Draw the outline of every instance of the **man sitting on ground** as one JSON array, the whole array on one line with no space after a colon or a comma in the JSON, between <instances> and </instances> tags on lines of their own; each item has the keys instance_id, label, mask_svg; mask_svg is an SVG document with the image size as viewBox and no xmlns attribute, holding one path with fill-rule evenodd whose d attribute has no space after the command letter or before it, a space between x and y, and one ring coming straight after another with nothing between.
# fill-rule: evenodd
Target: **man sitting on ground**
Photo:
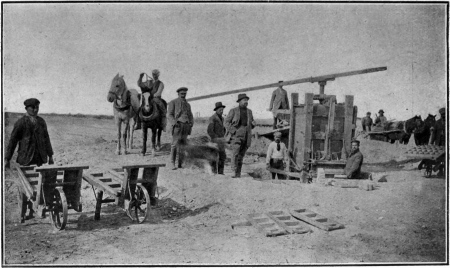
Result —
<instances>
[{"instance_id":1,"label":"man sitting on ground","mask_svg":"<svg viewBox=\"0 0 450 268\"><path fill-rule=\"evenodd\" d=\"M357 140L353 140L351 144L351 152L349 157L348 157L344 171L348 179L360 179L361 177L361 167L363 163L363 156L359 149L360 142Z\"/></svg>"}]
</instances>

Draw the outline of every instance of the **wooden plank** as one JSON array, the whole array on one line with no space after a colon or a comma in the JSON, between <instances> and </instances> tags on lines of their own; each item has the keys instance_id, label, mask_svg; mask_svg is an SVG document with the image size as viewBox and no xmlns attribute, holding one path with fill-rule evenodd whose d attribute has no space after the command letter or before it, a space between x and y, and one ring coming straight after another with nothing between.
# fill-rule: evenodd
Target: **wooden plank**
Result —
<instances>
[{"instance_id":1,"label":"wooden plank","mask_svg":"<svg viewBox=\"0 0 450 268\"><path fill-rule=\"evenodd\" d=\"M111 178L117 182L122 184L123 181L125 177L123 176L125 176L123 170L120 172L115 171L117 170L110 169L112 170L108 170L108 174L109 172L112 176Z\"/></svg>"},{"instance_id":2,"label":"wooden plank","mask_svg":"<svg viewBox=\"0 0 450 268\"><path fill-rule=\"evenodd\" d=\"M54 166L53 165L49 166L37 167L35 170L39 172L42 171L59 171L74 170L85 169L89 169L89 166L83 165L74 165L58 166Z\"/></svg>"},{"instance_id":3,"label":"wooden plank","mask_svg":"<svg viewBox=\"0 0 450 268\"><path fill-rule=\"evenodd\" d=\"M110 187L106 184L102 182L96 177L92 176L91 174L87 173L88 174L83 174L82 178L87 182L92 185L101 189L106 192L110 195L114 196L118 196L118 191Z\"/></svg>"},{"instance_id":4,"label":"wooden plank","mask_svg":"<svg viewBox=\"0 0 450 268\"><path fill-rule=\"evenodd\" d=\"M36 201L37 201L39 205L41 205L45 204L50 201L52 192L55 188L55 183L57 183L57 170L55 169L40 169L42 170L38 170L41 174L41 184L40 186L37 190L37 197Z\"/></svg>"},{"instance_id":5,"label":"wooden plank","mask_svg":"<svg viewBox=\"0 0 450 268\"><path fill-rule=\"evenodd\" d=\"M302 83L313 83L322 81L333 80L336 78L363 74L375 72L383 71L387 70L387 67L378 67L376 68L372 68L353 71L326 75L321 76L304 78L295 80L285 81L281 83L273 83L260 86L256 86L239 89L235 90L227 91L223 91L219 93L210 94L202 96L195 97L187 99L187 101L192 101L210 98L227 95L264 89L269 88L292 85Z\"/></svg>"},{"instance_id":6,"label":"wooden plank","mask_svg":"<svg viewBox=\"0 0 450 268\"><path fill-rule=\"evenodd\" d=\"M165 167L167 165L162 163L161 163L159 164L140 164L126 165L122 166L123 169L127 169L144 168L161 167Z\"/></svg>"},{"instance_id":7,"label":"wooden plank","mask_svg":"<svg viewBox=\"0 0 450 268\"><path fill-rule=\"evenodd\" d=\"M305 175L301 175L305 173L301 172L288 172L283 170L271 168L266 169L270 172L271 172L284 175L291 177L302 179L304 179Z\"/></svg>"},{"instance_id":8,"label":"wooden plank","mask_svg":"<svg viewBox=\"0 0 450 268\"><path fill-rule=\"evenodd\" d=\"M289 232L283 228L276 222L267 216L268 215L262 214L257 213L255 214L251 214L247 215L246 219L262 233L266 235L267 236L275 236L287 234Z\"/></svg>"},{"instance_id":9,"label":"wooden plank","mask_svg":"<svg viewBox=\"0 0 450 268\"><path fill-rule=\"evenodd\" d=\"M334 126L335 108L335 96L331 96L329 100L330 101L330 105L328 117L328 122L327 127L325 133L325 138L324 153L325 151L324 158L325 158L331 154L329 154L330 148L330 135L333 130Z\"/></svg>"},{"instance_id":10,"label":"wooden plank","mask_svg":"<svg viewBox=\"0 0 450 268\"><path fill-rule=\"evenodd\" d=\"M35 190L33 188L24 174L21 168L22 167L16 167L16 168L23 191L22 191L29 199L33 199Z\"/></svg>"},{"instance_id":11,"label":"wooden plank","mask_svg":"<svg viewBox=\"0 0 450 268\"><path fill-rule=\"evenodd\" d=\"M291 107L290 112L291 110L290 119L289 133L288 140L288 153L294 158L292 159L296 159L296 157L297 151L296 153L294 149L295 133L295 119L298 108L297 109L298 103L298 93L292 93L291 96ZM286 166L286 171L290 172L290 164Z\"/></svg>"},{"instance_id":12,"label":"wooden plank","mask_svg":"<svg viewBox=\"0 0 450 268\"><path fill-rule=\"evenodd\" d=\"M310 159L311 145L312 131L312 127L313 107L313 93L306 93L305 95L304 120L305 120L303 124L304 140L301 148L303 151L303 157L301 162L297 162L298 166L303 166L303 162L311 160Z\"/></svg>"}]
</instances>

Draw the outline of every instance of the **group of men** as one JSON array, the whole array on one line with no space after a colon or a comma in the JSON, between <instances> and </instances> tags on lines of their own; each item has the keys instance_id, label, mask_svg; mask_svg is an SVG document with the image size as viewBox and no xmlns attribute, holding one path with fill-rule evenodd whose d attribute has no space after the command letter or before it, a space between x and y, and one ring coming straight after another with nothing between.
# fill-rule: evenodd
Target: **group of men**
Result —
<instances>
[{"instance_id":1,"label":"group of men","mask_svg":"<svg viewBox=\"0 0 450 268\"><path fill-rule=\"evenodd\" d=\"M384 115L384 111L381 109L380 109L374 123L371 117L371 113L369 112L366 113L366 117L363 117L361 121L363 131L367 131L366 130L370 132L372 130L372 126L376 126L383 127L386 125L387 119Z\"/></svg>"}]
</instances>

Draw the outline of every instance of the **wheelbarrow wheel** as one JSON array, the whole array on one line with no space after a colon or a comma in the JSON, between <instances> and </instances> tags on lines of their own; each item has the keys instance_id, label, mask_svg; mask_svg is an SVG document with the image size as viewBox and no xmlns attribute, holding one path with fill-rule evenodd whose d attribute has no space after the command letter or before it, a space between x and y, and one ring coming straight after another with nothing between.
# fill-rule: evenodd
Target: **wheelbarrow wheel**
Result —
<instances>
[{"instance_id":1,"label":"wheelbarrow wheel","mask_svg":"<svg viewBox=\"0 0 450 268\"><path fill-rule=\"evenodd\" d=\"M147 219L149 212L151 208L150 199L147 189L141 185L136 185L135 194L131 201L129 203L128 208L128 212L130 217L133 221L137 221L139 224L142 223Z\"/></svg>"},{"instance_id":2,"label":"wheelbarrow wheel","mask_svg":"<svg viewBox=\"0 0 450 268\"><path fill-rule=\"evenodd\" d=\"M54 190L53 195L53 199L51 205L51 219L53 223L55 228L59 230L63 230L65 227L67 223L68 215L68 207L66 197L63 190L64 189L58 188Z\"/></svg>"}]
</instances>

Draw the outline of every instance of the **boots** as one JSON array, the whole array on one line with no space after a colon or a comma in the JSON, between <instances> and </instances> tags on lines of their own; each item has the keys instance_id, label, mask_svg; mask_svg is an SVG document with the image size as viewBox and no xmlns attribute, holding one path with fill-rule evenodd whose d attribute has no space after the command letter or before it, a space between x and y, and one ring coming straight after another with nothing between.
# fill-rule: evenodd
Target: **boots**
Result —
<instances>
[{"instance_id":1,"label":"boots","mask_svg":"<svg viewBox=\"0 0 450 268\"><path fill-rule=\"evenodd\" d=\"M167 119L164 113L163 112L162 121L161 119L162 129L165 133L166 131Z\"/></svg>"},{"instance_id":2,"label":"boots","mask_svg":"<svg viewBox=\"0 0 450 268\"><path fill-rule=\"evenodd\" d=\"M178 168L182 168L182 164L184 160L184 152L183 145L180 145L178 151Z\"/></svg>"},{"instance_id":3,"label":"boots","mask_svg":"<svg viewBox=\"0 0 450 268\"><path fill-rule=\"evenodd\" d=\"M172 170L176 170L177 168L175 164L177 152L177 147L171 147L171 156L170 154L171 164Z\"/></svg>"},{"instance_id":4,"label":"boots","mask_svg":"<svg viewBox=\"0 0 450 268\"><path fill-rule=\"evenodd\" d=\"M235 175L231 177L234 178L240 178L241 176L241 172L242 164L238 164L235 170Z\"/></svg>"},{"instance_id":5,"label":"boots","mask_svg":"<svg viewBox=\"0 0 450 268\"><path fill-rule=\"evenodd\" d=\"M221 175L224 175L224 165L225 165L224 161L219 161L218 164L218 168L217 173Z\"/></svg>"}]
</instances>

